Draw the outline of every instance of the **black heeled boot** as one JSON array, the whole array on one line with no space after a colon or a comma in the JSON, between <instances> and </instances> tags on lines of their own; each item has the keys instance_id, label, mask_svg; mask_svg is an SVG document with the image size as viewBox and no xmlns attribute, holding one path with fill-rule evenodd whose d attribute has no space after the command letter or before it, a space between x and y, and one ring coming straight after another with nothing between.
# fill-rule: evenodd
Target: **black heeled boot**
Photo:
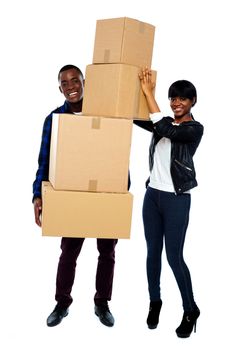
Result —
<instances>
[{"instance_id":1,"label":"black heeled boot","mask_svg":"<svg viewBox=\"0 0 244 350\"><path fill-rule=\"evenodd\" d=\"M162 305L162 301L160 300L158 301L151 301L149 307L149 313L147 319L147 324L149 329L153 329L157 328L157 327L159 320L159 316Z\"/></svg>"},{"instance_id":2,"label":"black heeled boot","mask_svg":"<svg viewBox=\"0 0 244 350\"><path fill-rule=\"evenodd\" d=\"M190 336L194 327L194 332L196 332L196 326L197 320L200 314L200 311L198 307L196 306L194 310L190 312L184 312L182 320L180 326L176 329L176 333L178 337L182 338L186 338Z\"/></svg>"}]
</instances>

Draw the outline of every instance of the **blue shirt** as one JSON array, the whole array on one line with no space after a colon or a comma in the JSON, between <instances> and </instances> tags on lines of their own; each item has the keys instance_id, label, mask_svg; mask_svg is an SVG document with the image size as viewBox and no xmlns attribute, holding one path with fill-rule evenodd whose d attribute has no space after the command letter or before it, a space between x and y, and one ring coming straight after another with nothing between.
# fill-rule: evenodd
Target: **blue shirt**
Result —
<instances>
[{"instance_id":1,"label":"blue shirt","mask_svg":"<svg viewBox=\"0 0 244 350\"><path fill-rule=\"evenodd\" d=\"M45 119L43 127L41 145L38 160L38 169L36 173L36 177L33 183L33 197L32 202L36 198L41 198L41 191L42 181L48 181L49 175L49 167L50 145L51 139L52 117L54 112L59 114L64 113L72 113L70 109L69 105L66 100L63 105L52 111Z\"/></svg>"}]
</instances>

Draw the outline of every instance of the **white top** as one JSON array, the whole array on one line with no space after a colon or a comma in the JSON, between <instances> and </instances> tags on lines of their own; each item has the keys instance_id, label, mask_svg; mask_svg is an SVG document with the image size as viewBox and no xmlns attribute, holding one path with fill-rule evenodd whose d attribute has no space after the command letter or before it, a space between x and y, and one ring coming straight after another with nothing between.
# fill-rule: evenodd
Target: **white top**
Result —
<instances>
[{"instance_id":1,"label":"white top","mask_svg":"<svg viewBox=\"0 0 244 350\"><path fill-rule=\"evenodd\" d=\"M171 139L164 137L160 139L155 148L154 157L154 161L152 170L150 175L150 179L149 186L155 189L163 191L176 193L175 191L170 171L171 155ZM162 119L163 117L161 112L150 115L151 122L155 123ZM174 123L175 126L179 124ZM189 193L190 191L185 192Z\"/></svg>"},{"instance_id":2,"label":"white top","mask_svg":"<svg viewBox=\"0 0 244 350\"><path fill-rule=\"evenodd\" d=\"M156 189L168 192L175 192L170 171L171 148L171 142L169 138L163 137L157 144L155 148L154 159L153 167L150 175L150 179L149 186Z\"/></svg>"}]
</instances>

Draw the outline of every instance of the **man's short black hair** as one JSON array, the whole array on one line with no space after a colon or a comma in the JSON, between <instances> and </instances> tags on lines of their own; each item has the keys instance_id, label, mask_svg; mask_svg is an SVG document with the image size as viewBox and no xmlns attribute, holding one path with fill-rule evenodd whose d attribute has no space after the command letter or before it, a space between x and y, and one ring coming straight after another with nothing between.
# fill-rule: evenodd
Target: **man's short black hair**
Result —
<instances>
[{"instance_id":1,"label":"man's short black hair","mask_svg":"<svg viewBox=\"0 0 244 350\"><path fill-rule=\"evenodd\" d=\"M58 81L60 78L60 74L65 71L72 69L74 69L78 71L82 78L83 81L84 79L83 74L79 68L77 66L69 64L70 65L66 65L61 68L58 74Z\"/></svg>"},{"instance_id":2,"label":"man's short black hair","mask_svg":"<svg viewBox=\"0 0 244 350\"><path fill-rule=\"evenodd\" d=\"M192 102L195 98L195 101L193 105L197 102L197 92L195 86L190 82L186 80L179 80L175 82L169 87L168 94L168 99L178 97L189 98Z\"/></svg>"}]
</instances>

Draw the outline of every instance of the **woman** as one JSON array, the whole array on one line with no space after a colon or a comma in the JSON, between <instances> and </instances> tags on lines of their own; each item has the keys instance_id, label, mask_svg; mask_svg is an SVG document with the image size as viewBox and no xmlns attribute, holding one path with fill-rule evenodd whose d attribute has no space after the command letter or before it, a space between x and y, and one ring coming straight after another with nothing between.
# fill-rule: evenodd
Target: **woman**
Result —
<instances>
[{"instance_id":1,"label":"woman","mask_svg":"<svg viewBox=\"0 0 244 350\"><path fill-rule=\"evenodd\" d=\"M185 80L176 81L170 86L168 94L174 117L163 117L153 94L154 85L151 80L151 71L146 68L140 72L139 77L141 84L151 115L151 121L134 123L153 132L149 153L150 165L150 175L143 205L143 218L147 250L147 275L150 300L149 313L147 319L148 328L153 329L157 327L162 303L160 292L161 258L164 241L167 259L176 279L182 298L184 312L181 324L176 330L178 337L184 338L189 337L193 329L196 330L196 321L201 313L194 300L190 273L183 258L184 241L189 219L190 203L190 190L197 185L194 166L192 158L199 144L203 134L203 126L192 117L191 110L197 100L197 93L193 84Z\"/></svg>"}]
</instances>

